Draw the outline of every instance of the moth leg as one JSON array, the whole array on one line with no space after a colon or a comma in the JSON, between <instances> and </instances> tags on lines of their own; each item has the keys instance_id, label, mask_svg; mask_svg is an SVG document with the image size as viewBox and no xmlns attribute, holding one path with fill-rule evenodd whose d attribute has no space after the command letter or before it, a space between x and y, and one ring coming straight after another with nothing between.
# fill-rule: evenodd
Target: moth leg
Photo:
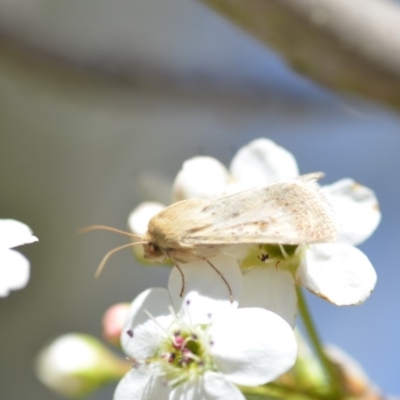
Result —
<instances>
[{"instance_id":1,"label":"moth leg","mask_svg":"<svg viewBox=\"0 0 400 400\"><path fill-rule=\"evenodd\" d=\"M174 262L174 265L178 270L181 276L182 282L181 290L180 293L180 297L182 297L185 290L186 283L185 281L185 277L183 272L181 268L178 263Z\"/></svg>"},{"instance_id":2,"label":"moth leg","mask_svg":"<svg viewBox=\"0 0 400 400\"><path fill-rule=\"evenodd\" d=\"M186 283L184 274L181 268L178 263L174 260L170 253L172 252L169 250L167 250L167 254L170 259L174 262L174 266L176 267L179 272L181 276L182 283L181 290L179 295L182 297L185 290Z\"/></svg>"},{"instance_id":3,"label":"moth leg","mask_svg":"<svg viewBox=\"0 0 400 400\"><path fill-rule=\"evenodd\" d=\"M222 273L207 259L202 259L207 262L211 267L221 278L227 287L229 292L231 304L233 301L233 293L229 283L228 282Z\"/></svg>"}]
</instances>

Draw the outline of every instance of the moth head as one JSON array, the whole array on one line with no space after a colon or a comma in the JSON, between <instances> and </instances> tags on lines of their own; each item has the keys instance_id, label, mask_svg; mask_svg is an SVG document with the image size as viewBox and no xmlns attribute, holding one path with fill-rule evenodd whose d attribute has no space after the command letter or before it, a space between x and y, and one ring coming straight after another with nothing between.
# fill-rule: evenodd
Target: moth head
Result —
<instances>
[{"instance_id":1,"label":"moth head","mask_svg":"<svg viewBox=\"0 0 400 400\"><path fill-rule=\"evenodd\" d=\"M166 258L165 257L164 253L158 244L153 241L149 240L149 241L144 243L143 245L144 253L144 257L149 260L154 261L162 261Z\"/></svg>"}]
</instances>

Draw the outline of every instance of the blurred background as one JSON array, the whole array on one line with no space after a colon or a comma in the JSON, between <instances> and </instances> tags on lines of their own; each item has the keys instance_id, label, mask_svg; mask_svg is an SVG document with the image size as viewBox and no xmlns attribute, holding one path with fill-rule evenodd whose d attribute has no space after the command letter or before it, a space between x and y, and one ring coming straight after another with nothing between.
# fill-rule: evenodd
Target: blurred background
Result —
<instances>
[{"instance_id":1,"label":"blurred background","mask_svg":"<svg viewBox=\"0 0 400 400\"><path fill-rule=\"evenodd\" d=\"M20 249L31 260L31 280L26 288L0 300L0 399L5 400L33 399L48 400L61 398L44 387L35 378L32 367L34 356L42 346L55 337L66 332L84 332L100 337L100 320L105 309L118 301L130 301L148 286L166 285L168 270L160 267L145 268L136 262L128 250L113 257L100 279L92 278L98 263L109 249L125 242L123 238L104 232L77 235L77 228L98 222L125 230L128 214L141 200L169 201L168 187L185 159L200 154L215 156L227 165L238 148L257 137L269 137L295 154L303 173L322 170L327 174L322 183L330 183L343 177L351 177L375 190L380 200L383 220L375 235L361 246L377 270L378 284L372 296L360 307L339 308L308 295L323 340L337 345L359 360L372 379L387 393L400 394L399 289L400 273L397 256L399 233L400 118L398 114L380 105L329 91L291 71L277 55L201 4L186 0L113 0L58 0L0 0L0 218L13 218L27 223L39 238L40 242ZM93 400L111 399L114 387L92 395Z\"/></svg>"}]
</instances>

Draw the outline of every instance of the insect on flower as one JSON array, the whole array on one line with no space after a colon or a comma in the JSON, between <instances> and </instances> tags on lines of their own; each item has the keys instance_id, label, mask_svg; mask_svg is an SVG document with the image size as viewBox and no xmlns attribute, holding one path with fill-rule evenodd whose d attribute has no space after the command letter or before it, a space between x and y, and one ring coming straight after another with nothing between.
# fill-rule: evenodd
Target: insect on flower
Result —
<instances>
[{"instance_id":1,"label":"insect on flower","mask_svg":"<svg viewBox=\"0 0 400 400\"><path fill-rule=\"evenodd\" d=\"M335 241L337 230L330 205L321 192L316 180L321 177L322 173L314 173L290 180L279 181L266 186L258 187L214 199L187 199L172 204L154 216L149 222L147 231L140 242L130 243L111 250L103 259L96 273L97 277L110 256L121 249L138 244L143 244L145 258L158 263L170 259L180 272L182 279L181 297L185 289L185 278L179 264L199 260L203 260L214 269L227 285L232 299L232 292L228 282L209 259L222 253L225 247L242 244L264 244L299 245ZM94 225L83 229L84 232L96 229L105 229L133 237L139 236L101 225Z\"/></svg>"}]
</instances>

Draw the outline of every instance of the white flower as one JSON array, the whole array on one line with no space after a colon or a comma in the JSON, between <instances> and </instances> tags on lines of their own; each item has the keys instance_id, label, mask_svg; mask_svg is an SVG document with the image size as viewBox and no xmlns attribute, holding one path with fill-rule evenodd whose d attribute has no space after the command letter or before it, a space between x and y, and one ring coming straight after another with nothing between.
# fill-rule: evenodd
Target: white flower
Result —
<instances>
[{"instance_id":1,"label":"white flower","mask_svg":"<svg viewBox=\"0 0 400 400\"><path fill-rule=\"evenodd\" d=\"M218 399L244 400L244 396L234 384L257 386L271 381L289 369L295 362L297 351L297 344L291 327L279 316L267 310L259 308L236 308L238 303L232 303L227 296L219 295L220 299L208 298L205 293L217 280L198 285L198 291L189 291L183 299L178 300L180 305L179 309L173 307L167 290L160 288L149 289L139 295L132 303L130 317L121 337L123 348L127 355L132 358L133 367L118 384L113 400L154 399L187 399L207 400ZM170 281L181 280L177 273ZM188 269L198 269L198 265L188 265Z\"/></svg>"},{"instance_id":2,"label":"white flower","mask_svg":"<svg viewBox=\"0 0 400 400\"><path fill-rule=\"evenodd\" d=\"M362 303L370 294L376 284L376 273L368 258L358 249L354 247L369 237L379 224L381 216L377 200L373 191L347 178L328 186L322 187L323 192L333 207L339 228L337 243L314 244L305 246L278 246L271 244L254 247L244 259L239 259L243 272L243 289L239 304L244 307L264 307L279 314L293 326L297 311L297 301L295 285L300 284L319 296L337 305L350 305ZM292 154L268 139L257 139L240 149L231 162L229 171L218 161L210 157L195 157L185 162L175 181L173 189L173 200L177 201L192 197L208 198L223 195L256 186L265 185L278 180L292 179L299 175L297 164ZM130 229L135 233L141 234L139 224L131 217ZM132 214L137 219L142 213L138 207ZM145 217L147 222L153 214ZM142 227L147 225L143 221Z\"/></svg>"},{"instance_id":3,"label":"white flower","mask_svg":"<svg viewBox=\"0 0 400 400\"><path fill-rule=\"evenodd\" d=\"M12 249L12 248L37 241L38 239L32 235L32 232L28 226L18 221L10 219L2 219L0 222L0 297L6 297L11 290L16 290L25 287L29 279L30 271L29 272L30 265L28 260L20 253Z\"/></svg>"},{"instance_id":4,"label":"white flower","mask_svg":"<svg viewBox=\"0 0 400 400\"><path fill-rule=\"evenodd\" d=\"M373 191L355 182L351 179L343 179L329 186L321 188L333 208L339 225L338 241L334 243L313 244L308 246L299 246L290 254L291 247L275 249L276 254L264 263L268 267L264 268L265 280L272 274L278 274L282 271L290 271L293 277L293 282L300 284L319 296L337 305L352 305L362 303L370 294L376 284L376 273L368 258L358 249L353 246L358 244L365 240L373 233L380 221L381 216L377 200ZM292 155L269 140L265 139L258 139L243 147L232 160L231 169L233 177L243 181L250 181L253 185L270 183L275 180L285 179L299 175L297 165L293 160ZM243 303L247 305L254 303L259 305L259 299L254 298L254 287L262 278L259 271L255 268L244 275ZM282 282L282 290L287 284L287 276L274 277ZM249 297L253 297L253 301L249 301ZM254 176L258 177L256 181Z\"/></svg>"}]
</instances>

